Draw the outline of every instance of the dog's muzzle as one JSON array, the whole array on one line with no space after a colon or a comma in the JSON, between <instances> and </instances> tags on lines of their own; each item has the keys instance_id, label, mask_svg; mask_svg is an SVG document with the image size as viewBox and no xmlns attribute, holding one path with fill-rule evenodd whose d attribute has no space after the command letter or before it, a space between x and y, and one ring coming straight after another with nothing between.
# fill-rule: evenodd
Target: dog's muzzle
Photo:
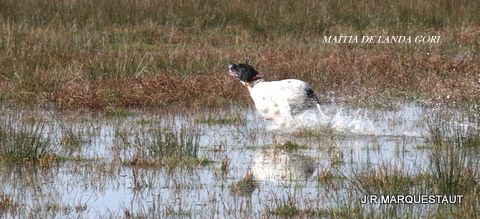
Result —
<instances>
[{"instance_id":1,"label":"dog's muzzle","mask_svg":"<svg viewBox=\"0 0 480 219\"><path fill-rule=\"evenodd\" d=\"M229 67L229 75L233 76L234 77L238 77L238 75L234 70L233 68L235 67L231 64L227 67Z\"/></svg>"}]
</instances>

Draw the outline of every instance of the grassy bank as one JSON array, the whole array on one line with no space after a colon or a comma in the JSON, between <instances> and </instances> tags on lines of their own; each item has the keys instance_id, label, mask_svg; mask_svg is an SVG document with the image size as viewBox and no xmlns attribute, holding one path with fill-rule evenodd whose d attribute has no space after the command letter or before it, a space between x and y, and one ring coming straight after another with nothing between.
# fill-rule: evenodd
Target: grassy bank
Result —
<instances>
[{"instance_id":1,"label":"grassy bank","mask_svg":"<svg viewBox=\"0 0 480 219\"><path fill-rule=\"evenodd\" d=\"M186 106L206 105L216 106L234 103L245 104L251 101L242 87L225 73L228 61L239 62L248 59L268 79L298 78L310 82L324 99L329 93L348 102L381 102L393 99L414 99L429 102L458 103L467 104L480 101L480 60L478 56L480 49L480 3L473 1L425 1L421 3L411 0L379 2L365 1L261 1L136 1L132 0L99 2L91 0L69 1L33 0L11 1L0 1L0 100L15 104L38 105L48 104L60 108L104 109L108 107L136 107L173 105ZM348 35L371 35L442 36L439 44L323 44L323 36Z\"/></svg>"}]
</instances>

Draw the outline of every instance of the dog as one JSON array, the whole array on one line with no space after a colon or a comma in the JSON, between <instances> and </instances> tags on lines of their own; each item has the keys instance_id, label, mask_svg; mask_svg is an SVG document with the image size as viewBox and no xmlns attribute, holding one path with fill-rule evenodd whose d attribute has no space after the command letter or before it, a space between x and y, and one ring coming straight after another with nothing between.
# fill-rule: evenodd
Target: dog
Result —
<instances>
[{"instance_id":1,"label":"dog","mask_svg":"<svg viewBox=\"0 0 480 219\"><path fill-rule=\"evenodd\" d=\"M312 88L309 84L303 81L295 79L288 79L277 81L265 81L261 75L251 66L248 64L242 63L240 64L229 64L228 69L229 75L239 79L242 84L247 87L251 97L253 100L256 108L263 118L267 120L271 120L282 123L305 111L316 107L320 113L322 113L319 101Z\"/></svg>"}]
</instances>

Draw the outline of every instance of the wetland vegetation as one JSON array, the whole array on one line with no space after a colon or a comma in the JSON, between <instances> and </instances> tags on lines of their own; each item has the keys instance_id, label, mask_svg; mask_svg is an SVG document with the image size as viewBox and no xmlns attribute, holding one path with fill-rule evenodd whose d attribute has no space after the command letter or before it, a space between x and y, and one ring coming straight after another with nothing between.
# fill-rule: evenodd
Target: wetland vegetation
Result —
<instances>
[{"instance_id":1,"label":"wetland vegetation","mask_svg":"<svg viewBox=\"0 0 480 219\"><path fill-rule=\"evenodd\" d=\"M341 2L330 0L316 2L307 0L275 2L235 1L226 3L219 1L160 1L134 0L118 1L106 0L99 3L93 0L33 1L29 0L15 1L5 0L0 2L0 100L29 105L45 105L63 109L101 109L121 107L204 106L223 106L231 104L247 104L249 100L242 87L227 77L226 68L229 61L241 61L249 59L266 78L273 80L288 78L298 78L309 82L324 99L336 98L353 104L387 106L391 100L403 99L454 105L467 105L479 101L479 33L480 19L478 2L463 0L454 3L448 0L418 2L413 0L391 1L376 3L367 0ZM368 35L442 36L440 42L433 44L323 44L323 37L331 36Z\"/></svg>"},{"instance_id":2,"label":"wetland vegetation","mask_svg":"<svg viewBox=\"0 0 480 219\"><path fill-rule=\"evenodd\" d=\"M225 1L69 0L0 0L0 182L0 217L37 218L76 218L241 217L354 217L383 218L387 217L476 218L480 212L480 56L480 4L475 1L419 1L407 0L378 2L366 1ZM277 127L257 117L245 88L227 75L227 62L248 60L269 80L296 78L309 82L322 99L323 118L305 114L295 118L295 126ZM439 43L425 44L339 44L323 42L324 36L376 35L441 36ZM407 204L361 204L362 197L369 195L462 195L462 203Z\"/></svg>"}]
</instances>

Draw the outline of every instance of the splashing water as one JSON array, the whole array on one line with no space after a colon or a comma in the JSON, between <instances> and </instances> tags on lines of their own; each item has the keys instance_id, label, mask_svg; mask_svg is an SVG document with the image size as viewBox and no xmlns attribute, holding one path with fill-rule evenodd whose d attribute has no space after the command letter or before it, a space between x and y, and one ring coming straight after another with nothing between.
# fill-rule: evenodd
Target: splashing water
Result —
<instances>
[{"instance_id":1,"label":"splashing water","mask_svg":"<svg viewBox=\"0 0 480 219\"><path fill-rule=\"evenodd\" d=\"M375 109L357 109L342 105L326 105L322 106L322 113L315 110L309 110L305 112L287 120L284 124L270 123L269 130L281 131L287 133L296 131L300 129L319 130L329 128L339 133L347 135L363 135L386 136L397 136L422 137L426 135L428 130L428 122L435 118L443 118L444 115L435 108L424 108L417 104L402 104L396 111L390 111ZM465 123L458 114L455 118L451 118L454 123L465 126Z\"/></svg>"}]
</instances>

